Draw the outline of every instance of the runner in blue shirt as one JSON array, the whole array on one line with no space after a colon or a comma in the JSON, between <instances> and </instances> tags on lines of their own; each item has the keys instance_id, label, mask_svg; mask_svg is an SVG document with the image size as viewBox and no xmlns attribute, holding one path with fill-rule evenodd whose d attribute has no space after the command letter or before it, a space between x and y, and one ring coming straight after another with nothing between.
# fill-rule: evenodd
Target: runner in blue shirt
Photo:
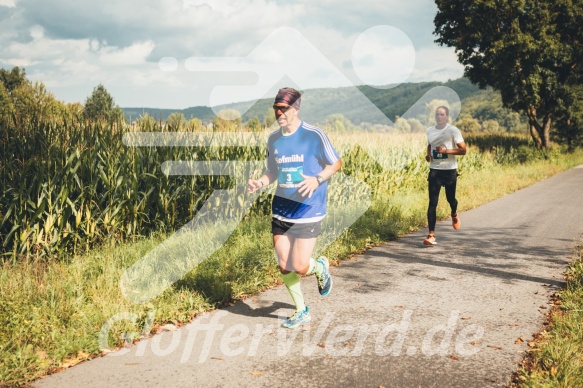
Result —
<instances>
[{"instance_id":1,"label":"runner in blue shirt","mask_svg":"<svg viewBox=\"0 0 583 388\"><path fill-rule=\"evenodd\" d=\"M326 213L328 179L341 168L341 160L328 138L321 129L302 121L298 116L301 100L300 92L292 88L282 88L277 94L273 107L280 128L269 136L267 146L267 170L258 180L248 179L248 192L252 193L276 181L277 187L272 204L272 230L274 246L283 280L292 298L296 308L295 313L283 323L282 327L293 328L311 321L309 309L305 304L300 285L301 276L307 274L315 274L320 294L325 297L331 291L332 283L328 258L321 257L316 260L311 257L321 229L321 222Z\"/></svg>"}]
</instances>

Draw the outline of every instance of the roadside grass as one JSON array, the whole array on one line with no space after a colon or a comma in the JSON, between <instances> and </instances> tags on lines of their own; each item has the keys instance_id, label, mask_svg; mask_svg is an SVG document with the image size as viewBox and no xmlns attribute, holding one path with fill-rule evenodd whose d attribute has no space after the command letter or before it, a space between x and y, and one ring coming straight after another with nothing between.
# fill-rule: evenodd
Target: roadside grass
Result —
<instances>
[{"instance_id":1,"label":"roadside grass","mask_svg":"<svg viewBox=\"0 0 583 388\"><path fill-rule=\"evenodd\" d=\"M544 329L529 344L529 350L517 373L513 377L511 387L583 387L583 239L575 249L573 260L565 274L567 284L565 289L556 293L553 303L554 307L548 316Z\"/></svg>"},{"instance_id":2,"label":"roadside grass","mask_svg":"<svg viewBox=\"0 0 583 388\"><path fill-rule=\"evenodd\" d=\"M83 256L73 256L61 261L29 260L13 264L5 263L0 268L0 385L19 386L87 359L104 354L103 339L100 345L100 331L109 320L111 324L105 340L108 348L113 349L129 344L134 340L158 332L161 325L171 323L178 326L188 322L201 313L246 297L281 283L272 249L269 216L250 215L246 218L218 251L150 302L141 304L130 303L124 296L120 287L120 281L125 270L168 238L169 234L159 234L122 243L113 240ZM386 192L371 184L374 193L371 204L363 215L322 251L336 264L353 254L426 226L426 166L416 173L396 191ZM525 164L498 165L485 153L481 168L476 168L472 160L461 159L459 189L460 211L468 210L577 165L583 164L583 151L574 154L560 155L548 159L532 160ZM449 215L443 192L438 209L438 216L443 219ZM112 319L124 313L132 315L135 319Z\"/></svg>"}]
</instances>

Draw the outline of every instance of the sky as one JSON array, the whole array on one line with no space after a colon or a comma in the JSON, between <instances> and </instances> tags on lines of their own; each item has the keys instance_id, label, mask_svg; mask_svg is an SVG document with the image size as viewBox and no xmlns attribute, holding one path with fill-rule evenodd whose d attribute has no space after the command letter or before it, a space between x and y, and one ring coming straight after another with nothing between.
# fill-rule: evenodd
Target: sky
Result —
<instances>
[{"instance_id":1,"label":"sky","mask_svg":"<svg viewBox=\"0 0 583 388\"><path fill-rule=\"evenodd\" d=\"M143 0L139 2L124 0L81 1L59 0L0 0L0 67L6 69L18 66L25 69L29 80L42 82L56 98L65 102L84 102L96 86L103 84L119 106L179 109L196 106L213 106L274 96L279 87L292 86L300 90L365 85L385 88L407 82L444 81L461 77L464 69L457 61L454 49L436 45L433 22L437 9L432 0L343 1L217 0Z\"/></svg>"}]
</instances>

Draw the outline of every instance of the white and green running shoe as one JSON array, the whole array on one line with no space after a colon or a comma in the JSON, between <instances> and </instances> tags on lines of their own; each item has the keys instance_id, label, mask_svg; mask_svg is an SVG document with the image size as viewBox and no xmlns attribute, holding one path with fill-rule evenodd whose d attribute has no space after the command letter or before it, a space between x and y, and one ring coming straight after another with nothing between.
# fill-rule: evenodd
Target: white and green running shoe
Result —
<instances>
[{"instance_id":1,"label":"white and green running shoe","mask_svg":"<svg viewBox=\"0 0 583 388\"><path fill-rule=\"evenodd\" d=\"M311 322L311 318L308 306L307 305L303 311L297 311L289 318L285 321L283 322L282 327L289 328L291 329L303 324Z\"/></svg>"},{"instance_id":2,"label":"white and green running shoe","mask_svg":"<svg viewBox=\"0 0 583 388\"><path fill-rule=\"evenodd\" d=\"M321 296L325 296L329 294L331 290L332 286L332 277L330 271L329 262L327 258L323 256L319 258L318 257L317 262L321 263L323 270L321 274L314 273L318 282L318 289Z\"/></svg>"}]
</instances>

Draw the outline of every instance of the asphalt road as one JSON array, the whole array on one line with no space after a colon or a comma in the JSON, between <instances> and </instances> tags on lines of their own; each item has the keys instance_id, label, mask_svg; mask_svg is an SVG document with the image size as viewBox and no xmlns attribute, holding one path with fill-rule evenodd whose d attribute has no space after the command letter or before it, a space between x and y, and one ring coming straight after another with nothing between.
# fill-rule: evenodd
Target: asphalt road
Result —
<instances>
[{"instance_id":1,"label":"asphalt road","mask_svg":"<svg viewBox=\"0 0 583 388\"><path fill-rule=\"evenodd\" d=\"M564 285L562 274L572 255L572 249L583 233L583 165L470 211L461 213L461 230L454 231L449 220L439 222L436 229L439 245L425 248L421 243L426 233L425 229L371 250L332 269L334 284L331 294L323 299L318 294L314 276L302 280L304 295L312 313L312 323L302 329L290 330L278 327L283 319L293 308L285 287L277 287L233 306L200 316L195 321L176 330L162 333L121 351L89 361L37 381L33 387L268 387L281 386L304 387L499 387L507 385L534 334L541 329L551 294Z\"/></svg>"}]
</instances>

